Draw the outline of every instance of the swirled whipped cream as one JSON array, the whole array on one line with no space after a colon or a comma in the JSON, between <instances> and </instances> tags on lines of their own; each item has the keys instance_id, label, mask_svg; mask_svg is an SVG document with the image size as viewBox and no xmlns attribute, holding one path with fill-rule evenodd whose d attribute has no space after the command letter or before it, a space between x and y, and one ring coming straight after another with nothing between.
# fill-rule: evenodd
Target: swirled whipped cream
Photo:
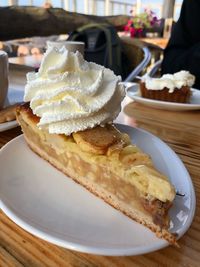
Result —
<instances>
[{"instance_id":1,"label":"swirled whipped cream","mask_svg":"<svg viewBox=\"0 0 200 267\"><path fill-rule=\"evenodd\" d=\"M169 93L173 93L175 89L180 89L184 86L188 86L190 87L194 84L195 80L195 76L186 71L182 71L172 74L165 74L159 78L152 78L148 76L146 76L143 80L144 83L145 81L145 85L148 90L161 90L165 88L165 87L169 89Z\"/></svg>"},{"instance_id":2,"label":"swirled whipped cream","mask_svg":"<svg viewBox=\"0 0 200 267\"><path fill-rule=\"evenodd\" d=\"M112 71L94 63L85 61L79 52L74 53L70 52L63 46L61 49L49 48L44 55L39 71L36 73L30 71L27 75L27 82L25 89L24 101L30 101L30 106L34 114L41 118L37 126L42 129L47 129L49 133L64 134L69 135L74 132L80 131L100 125L104 125L113 121L117 116L121 109L121 102L125 95L124 87L120 82L120 77L115 75Z\"/></svg>"}]
</instances>

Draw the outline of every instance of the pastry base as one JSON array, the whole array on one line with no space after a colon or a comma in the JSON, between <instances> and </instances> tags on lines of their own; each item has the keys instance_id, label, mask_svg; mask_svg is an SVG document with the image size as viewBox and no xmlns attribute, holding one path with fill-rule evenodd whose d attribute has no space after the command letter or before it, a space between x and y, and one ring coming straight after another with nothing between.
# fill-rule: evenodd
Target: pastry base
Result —
<instances>
[{"instance_id":1,"label":"pastry base","mask_svg":"<svg viewBox=\"0 0 200 267\"><path fill-rule=\"evenodd\" d=\"M47 132L41 131L37 126L38 118L32 114L31 110L26 108L25 105L17 109L17 119L22 128L26 140L30 148L41 157L72 179L86 188L92 193L99 197L112 206L137 222L151 229L158 237L163 238L173 245L177 245L176 240L176 235L171 233L166 229L162 228L154 223L152 216L144 207L137 189L131 183L125 183L123 179L118 175L118 171L115 173L111 167L112 161L109 160L108 155L95 157L87 153L83 152L71 137L67 137L63 135L50 134Z\"/></svg>"}]
</instances>

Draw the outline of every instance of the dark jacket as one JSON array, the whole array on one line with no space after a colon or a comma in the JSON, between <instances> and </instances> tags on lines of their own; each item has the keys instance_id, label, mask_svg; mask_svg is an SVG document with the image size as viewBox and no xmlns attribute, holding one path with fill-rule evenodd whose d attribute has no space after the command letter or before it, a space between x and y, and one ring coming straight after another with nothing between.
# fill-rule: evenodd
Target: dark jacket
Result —
<instances>
[{"instance_id":1,"label":"dark jacket","mask_svg":"<svg viewBox=\"0 0 200 267\"><path fill-rule=\"evenodd\" d=\"M182 70L187 70L191 73L196 76L196 81L193 87L200 89L200 0L184 0L182 5L180 17L177 23L173 26L172 34L167 47L164 52L164 58L162 66L162 73L173 73Z\"/></svg>"}]
</instances>

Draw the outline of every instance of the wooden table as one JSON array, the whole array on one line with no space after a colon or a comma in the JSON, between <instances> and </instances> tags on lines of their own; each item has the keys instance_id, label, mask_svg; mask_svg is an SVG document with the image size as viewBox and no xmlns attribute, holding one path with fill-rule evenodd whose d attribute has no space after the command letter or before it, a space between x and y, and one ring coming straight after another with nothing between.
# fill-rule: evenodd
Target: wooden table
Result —
<instances>
[{"instance_id":1,"label":"wooden table","mask_svg":"<svg viewBox=\"0 0 200 267\"><path fill-rule=\"evenodd\" d=\"M184 112L174 112L151 109L141 105L132 102L130 99L126 98L123 111L120 115L118 121L131 125L136 125L157 135L176 151L183 161L187 168L192 178L195 187L197 202L196 214L193 222L189 230L179 241L180 248L168 247L159 251L140 256L118 257L113 257L92 255L68 250L57 246L40 239L30 234L19 227L14 223L1 211L0 214L0 266L5 267L10 267L25 266L29 267L56 266L66 267L70 266L79 267L128 267L134 267L138 266L145 267L176 266L195 267L199 266L200 256L200 173L199 169L200 163L200 111ZM0 133L0 145L1 147L9 141L21 133L20 127ZM10 78L11 83L19 85L24 85L23 73L13 72Z\"/></svg>"},{"instance_id":2,"label":"wooden table","mask_svg":"<svg viewBox=\"0 0 200 267\"><path fill-rule=\"evenodd\" d=\"M146 38L140 38L141 41L145 43L149 46L152 46L154 48L161 48L159 49L164 50L166 47L168 43L169 39L167 38L150 38L144 37Z\"/></svg>"}]
</instances>

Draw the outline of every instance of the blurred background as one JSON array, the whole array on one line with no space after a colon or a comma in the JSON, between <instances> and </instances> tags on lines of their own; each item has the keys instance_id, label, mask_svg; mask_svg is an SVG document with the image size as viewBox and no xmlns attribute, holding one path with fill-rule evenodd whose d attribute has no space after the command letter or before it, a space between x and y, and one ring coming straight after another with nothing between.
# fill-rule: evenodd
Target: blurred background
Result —
<instances>
[{"instance_id":1,"label":"blurred background","mask_svg":"<svg viewBox=\"0 0 200 267\"><path fill-rule=\"evenodd\" d=\"M45 2L50 4L54 7L62 8L69 11L77 12L87 14L92 14L101 16L108 15L113 15L124 14L129 15L131 10L136 10L137 13L143 12L142 11L147 8L155 12L156 15L161 18L166 16L166 12L173 10L173 18L175 22L178 19L182 2L182 0L150 0L152 1L146 0L49 0ZM44 6L44 0L0 0L0 6L18 5L21 6Z\"/></svg>"},{"instance_id":2,"label":"blurred background","mask_svg":"<svg viewBox=\"0 0 200 267\"><path fill-rule=\"evenodd\" d=\"M55 41L70 40L71 33L81 26L90 24L92 20L100 24L104 20L108 19L116 32L112 38L112 46L115 45L116 34L120 39L122 54L122 61L126 62L127 68L124 75L120 73L125 81L133 81L135 77L144 73L163 58L163 52L167 45L171 34L172 29L179 17L183 0L84 0L0 0L1 21L0 24L1 29L0 48L8 53L10 64L30 66L36 69L40 66L42 55L46 51L47 41ZM105 48L105 44L104 39L97 28L95 31L96 44L95 48L88 47L89 41L85 39L75 40L85 42L85 55L90 52L94 59L89 57L89 61L93 61L99 64L106 65L103 63L95 61L100 50ZM84 33L85 38L89 38L89 33ZM92 31L90 35L94 38ZM5 23L4 18L9 22ZM29 20L27 24L27 17Z\"/></svg>"}]
</instances>

